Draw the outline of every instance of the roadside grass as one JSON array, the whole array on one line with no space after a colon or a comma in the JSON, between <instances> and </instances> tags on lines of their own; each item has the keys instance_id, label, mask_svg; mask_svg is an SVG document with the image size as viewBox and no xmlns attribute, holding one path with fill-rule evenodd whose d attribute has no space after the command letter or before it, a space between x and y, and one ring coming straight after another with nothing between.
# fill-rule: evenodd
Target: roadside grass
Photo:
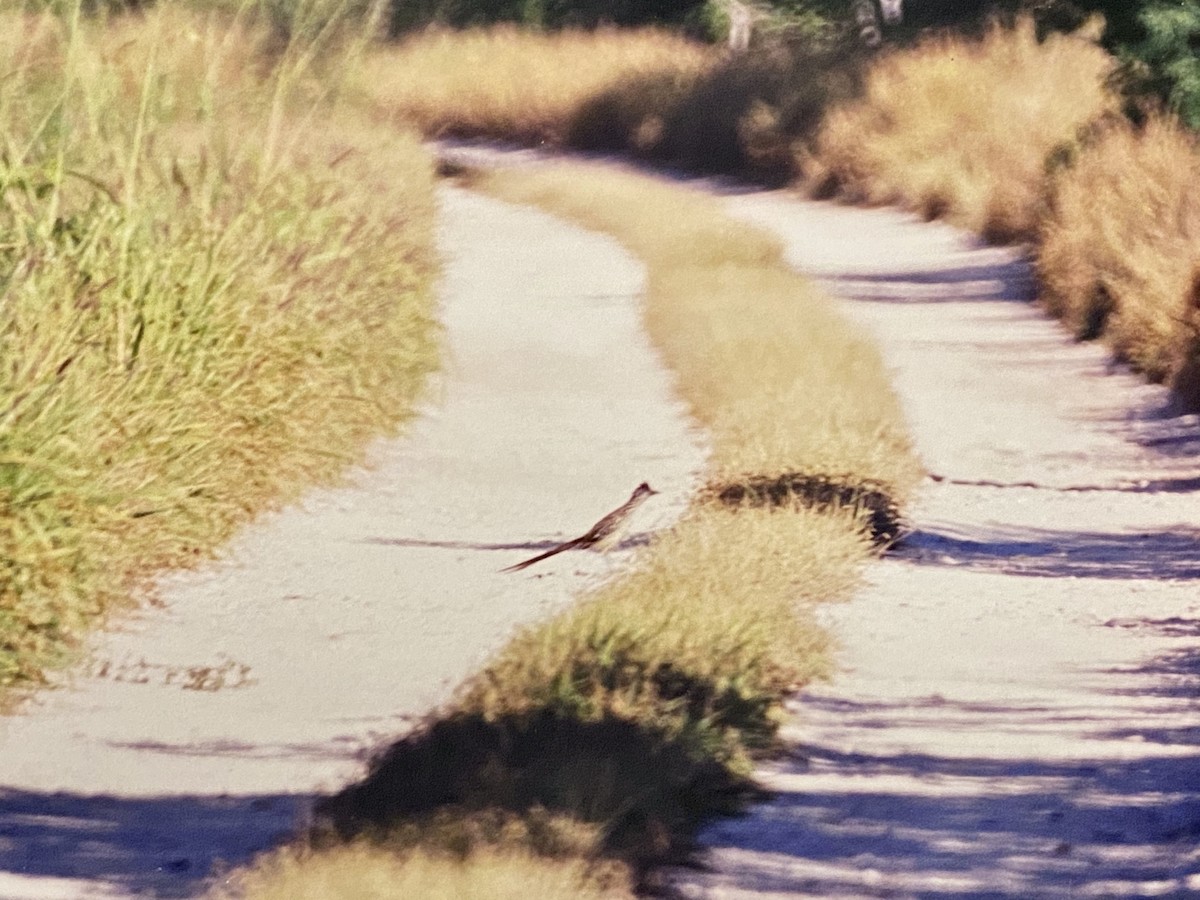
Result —
<instances>
[{"instance_id":1,"label":"roadside grass","mask_svg":"<svg viewBox=\"0 0 1200 900\"><path fill-rule=\"evenodd\" d=\"M64 661L90 623L143 591L156 569L188 564L209 552L251 516L342 470L369 438L401 422L436 358L436 330L431 315L432 163L415 139L372 126L360 116L324 106L311 47L276 47L266 55L269 33L165 5L129 17L5 13L0 28L0 353L0 688L36 683L49 665Z\"/></svg>"},{"instance_id":2,"label":"roadside grass","mask_svg":"<svg viewBox=\"0 0 1200 900\"><path fill-rule=\"evenodd\" d=\"M1176 120L1156 112L1137 125L1122 116L1122 98L1112 85L1118 62L1097 46L1094 24L1073 35L1052 34L1040 42L1030 19L1009 29L994 26L979 39L941 35L886 56L868 69L862 98L831 108L809 157L802 159L805 184L812 193L856 202L899 204L930 218L944 217L992 241L1026 240L1033 244L1043 306L1082 339L1102 338L1116 354L1154 381L1170 386L1181 410L1200 411L1200 180L1200 155L1195 136Z\"/></svg>"},{"instance_id":3,"label":"roadside grass","mask_svg":"<svg viewBox=\"0 0 1200 900\"><path fill-rule=\"evenodd\" d=\"M499 26L465 31L431 30L412 35L393 47L372 53L360 69L359 96L376 114L417 129L429 137L489 138L591 151L622 152L705 171L736 171L776 183L795 176L795 144L813 133L824 109L833 99L852 96L858 88L862 52L846 43L816 42L781 43L755 54L733 54L654 29L539 32Z\"/></svg>"},{"instance_id":4,"label":"roadside grass","mask_svg":"<svg viewBox=\"0 0 1200 900\"><path fill-rule=\"evenodd\" d=\"M369 106L392 121L421 130L428 137L484 137L560 146L565 143L580 105L629 78L685 83L713 64L714 56L709 47L657 29L538 32L507 26L462 31L428 30L416 34L391 47L372 52L358 69L358 88Z\"/></svg>"},{"instance_id":5,"label":"roadside grass","mask_svg":"<svg viewBox=\"0 0 1200 900\"><path fill-rule=\"evenodd\" d=\"M1074 141L1080 129L1119 110L1120 100L1105 84L1117 63L1094 42L1093 28L1073 35L1052 34L1039 42L1033 22L1024 18L1013 28L994 26L979 39L950 35L937 36L880 58L868 71L862 98L831 108L802 167L805 181L817 196L838 196L852 202L902 205L932 219L942 217L997 242L1034 237L1046 194L1045 169L1047 156L1059 146Z\"/></svg>"},{"instance_id":6,"label":"roadside grass","mask_svg":"<svg viewBox=\"0 0 1200 900\"><path fill-rule=\"evenodd\" d=\"M1078 145L1054 175L1047 213L1040 227L1037 261L1045 308L1061 317L1081 339L1101 338L1118 354L1152 379L1169 384L1188 411L1200 411L1200 146L1195 135L1170 118L1152 117L1142 128L1125 123L1112 124Z\"/></svg>"},{"instance_id":7,"label":"roadside grass","mask_svg":"<svg viewBox=\"0 0 1200 900\"><path fill-rule=\"evenodd\" d=\"M752 760L775 749L785 696L828 670L828 639L813 620L815 604L848 598L872 549L869 512L848 500L784 491L771 503L724 503L710 490L679 521L638 552L628 573L584 597L572 609L519 633L477 674L461 685L454 702L374 758L364 779L318 804L316 827L296 845L266 857L234 882L250 898L280 896L280 866L334 873L320 897L351 896L364 873L363 841L382 850L379 866L423 866L427 854L451 854L468 871L501 853L553 859L608 891L653 887L655 865L687 856L695 828L706 817L735 810L753 793ZM713 435L713 486L805 471L847 485L884 486L894 502L904 503L919 477L897 404L875 351L834 315L806 283L786 270L775 240L721 216L716 202L650 179L596 167L567 164L472 176L476 187L509 200L532 203L616 236L649 267L646 324L695 416ZM412 895L434 895L445 874L434 872ZM506 896L501 888L468 896Z\"/></svg>"},{"instance_id":8,"label":"roadside grass","mask_svg":"<svg viewBox=\"0 0 1200 900\"><path fill-rule=\"evenodd\" d=\"M367 844L358 844L341 850L336 856L308 851L289 851L270 858L261 869L239 871L218 897L254 897L260 900L388 900L401 897L416 900L550 900L624 900L633 896L617 872L601 881L582 862L544 859L520 850L485 850L472 855L470 865L463 865L461 857L421 851L406 855Z\"/></svg>"}]
</instances>

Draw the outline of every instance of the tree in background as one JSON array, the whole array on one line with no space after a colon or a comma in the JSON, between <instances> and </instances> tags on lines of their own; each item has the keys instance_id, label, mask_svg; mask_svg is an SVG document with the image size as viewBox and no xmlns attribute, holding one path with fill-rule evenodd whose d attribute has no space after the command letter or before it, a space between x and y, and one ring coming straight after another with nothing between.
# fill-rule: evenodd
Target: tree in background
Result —
<instances>
[{"instance_id":1,"label":"tree in background","mask_svg":"<svg viewBox=\"0 0 1200 900\"><path fill-rule=\"evenodd\" d=\"M1200 0L1178 0L1178 2L1151 2L1141 12L1138 20L1145 34L1141 41L1125 50L1134 81L1153 96L1160 97L1192 129L1200 130Z\"/></svg>"}]
</instances>

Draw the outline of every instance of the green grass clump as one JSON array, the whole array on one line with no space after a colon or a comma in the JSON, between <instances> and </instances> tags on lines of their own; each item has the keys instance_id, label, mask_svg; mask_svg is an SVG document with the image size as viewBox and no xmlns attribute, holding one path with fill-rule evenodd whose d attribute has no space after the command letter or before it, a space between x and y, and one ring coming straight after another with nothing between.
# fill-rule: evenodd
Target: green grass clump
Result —
<instances>
[{"instance_id":1,"label":"green grass clump","mask_svg":"<svg viewBox=\"0 0 1200 900\"><path fill-rule=\"evenodd\" d=\"M93 622L158 568L186 563L210 551L251 515L334 473L358 455L365 440L402 420L436 356L430 309L432 181L430 162L414 139L380 133L352 115L321 111L303 47L264 56L269 34L164 6L144 15L107 21L45 15L5 15L0 27L0 336L0 686L35 681Z\"/></svg>"}]
</instances>

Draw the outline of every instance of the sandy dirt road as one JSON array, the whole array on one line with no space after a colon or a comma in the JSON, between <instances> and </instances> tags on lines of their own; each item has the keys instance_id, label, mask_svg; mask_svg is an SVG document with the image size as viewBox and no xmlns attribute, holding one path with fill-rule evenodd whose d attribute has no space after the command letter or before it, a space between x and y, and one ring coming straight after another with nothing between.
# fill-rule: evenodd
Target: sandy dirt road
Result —
<instances>
[{"instance_id":1,"label":"sandy dirt road","mask_svg":"<svg viewBox=\"0 0 1200 900\"><path fill-rule=\"evenodd\" d=\"M703 834L711 873L679 872L685 896L729 900L777 898L946 898L1044 900L1069 898L1200 897L1200 431L1197 417L1170 418L1164 392L1110 368L1101 347L1077 345L1028 303L1033 284L1018 252L980 246L949 227L921 223L898 212L849 209L766 193L731 197L732 212L782 235L792 263L841 296L840 310L874 334L893 372L923 461L942 481L928 483L911 517L914 533L896 553L871 567L868 585L853 602L824 612L841 646L839 676L797 698L787 736L795 753L760 773L776 796L744 818L716 823Z\"/></svg>"},{"instance_id":2,"label":"sandy dirt road","mask_svg":"<svg viewBox=\"0 0 1200 900\"><path fill-rule=\"evenodd\" d=\"M190 896L200 891L216 860L241 861L302 823L315 792L337 787L360 771L364 752L440 702L521 623L542 618L618 569L625 554L567 553L520 574L500 574L500 568L582 532L645 479L663 493L645 508L642 531L670 520L686 500L704 456L640 327L641 266L613 243L538 214L449 189L443 194L441 244L448 259L442 293L447 359L426 409L405 435L374 447L370 470L248 528L215 564L162 580L163 608L150 608L94 641L93 662L59 690L44 692L20 714L0 721L0 898Z\"/></svg>"},{"instance_id":3,"label":"sandy dirt road","mask_svg":"<svg viewBox=\"0 0 1200 900\"><path fill-rule=\"evenodd\" d=\"M844 313L875 334L893 370L922 456L934 474L912 515L913 535L901 551L874 566L859 598L825 613L841 644L839 677L796 700L792 758L762 771L775 800L706 831L712 873L679 873L680 888L693 897L968 898L1200 897L1200 583L1196 496L1200 426L1163 415L1163 393L1109 369L1099 348L1076 346L1026 302L1032 288L1024 262L1012 251L980 248L954 231L889 212L845 209L763 192L730 198L734 212L782 233L794 263L846 298ZM442 240L454 257L444 291L450 360L437 394L407 437L376 447L373 470L248 529L219 564L165 581L165 605L96 640L94 670L0 725L0 898L195 894L215 858L242 859L301 821L314 792L335 786L358 770L362 750L438 702L521 622L544 616L611 570L611 562L576 553L514 578L495 570L587 525L644 478L668 494L654 512L666 521L686 495L703 458L636 323L640 269L612 244L529 212L448 191Z\"/></svg>"}]
</instances>

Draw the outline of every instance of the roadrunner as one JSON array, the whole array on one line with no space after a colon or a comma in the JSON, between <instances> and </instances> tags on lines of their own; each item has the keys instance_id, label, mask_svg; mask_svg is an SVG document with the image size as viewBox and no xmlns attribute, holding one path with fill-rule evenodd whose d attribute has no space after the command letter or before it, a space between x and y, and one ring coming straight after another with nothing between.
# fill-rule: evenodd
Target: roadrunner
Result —
<instances>
[{"instance_id":1,"label":"roadrunner","mask_svg":"<svg viewBox=\"0 0 1200 900\"><path fill-rule=\"evenodd\" d=\"M573 549L593 548L599 550L608 549L617 543L634 510L650 497L658 492L643 481L633 492L628 500L621 506L606 515L581 536L566 542L532 558L501 570L505 572L516 572L565 551Z\"/></svg>"}]
</instances>

